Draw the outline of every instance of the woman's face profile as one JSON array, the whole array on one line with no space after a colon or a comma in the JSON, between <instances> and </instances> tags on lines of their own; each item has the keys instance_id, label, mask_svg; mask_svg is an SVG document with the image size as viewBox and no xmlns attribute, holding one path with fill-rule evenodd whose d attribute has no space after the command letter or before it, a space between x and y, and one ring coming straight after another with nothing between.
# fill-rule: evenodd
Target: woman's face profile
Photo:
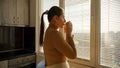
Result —
<instances>
[{"instance_id":1,"label":"woman's face profile","mask_svg":"<svg viewBox=\"0 0 120 68\"><path fill-rule=\"evenodd\" d=\"M58 20L59 24L59 27L62 28L63 28L63 24L64 25L66 21L64 15L62 15L64 14L60 15Z\"/></svg>"}]
</instances>

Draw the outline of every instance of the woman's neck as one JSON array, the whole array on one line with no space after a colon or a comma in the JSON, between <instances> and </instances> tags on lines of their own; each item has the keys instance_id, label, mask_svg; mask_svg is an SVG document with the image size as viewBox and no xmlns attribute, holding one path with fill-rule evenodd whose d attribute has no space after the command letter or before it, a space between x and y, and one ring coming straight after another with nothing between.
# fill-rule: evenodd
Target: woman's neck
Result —
<instances>
[{"instance_id":1,"label":"woman's neck","mask_svg":"<svg viewBox=\"0 0 120 68\"><path fill-rule=\"evenodd\" d=\"M56 30L58 30L58 27L53 24L54 23L50 23L49 26L49 28Z\"/></svg>"}]
</instances>

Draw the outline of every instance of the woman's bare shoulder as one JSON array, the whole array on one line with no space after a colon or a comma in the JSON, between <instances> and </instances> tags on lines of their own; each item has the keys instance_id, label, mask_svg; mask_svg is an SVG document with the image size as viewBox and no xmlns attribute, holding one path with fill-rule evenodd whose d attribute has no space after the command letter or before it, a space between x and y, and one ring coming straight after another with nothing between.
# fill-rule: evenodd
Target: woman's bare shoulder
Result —
<instances>
[{"instance_id":1,"label":"woman's bare shoulder","mask_svg":"<svg viewBox=\"0 0 120 68\"><path fill-rule=\"evenodd\" d=\"M46 34L54 37L60 35L61 35L59 31L48 29L47 31L46 29Z\"/></svg>"}]
</instances>

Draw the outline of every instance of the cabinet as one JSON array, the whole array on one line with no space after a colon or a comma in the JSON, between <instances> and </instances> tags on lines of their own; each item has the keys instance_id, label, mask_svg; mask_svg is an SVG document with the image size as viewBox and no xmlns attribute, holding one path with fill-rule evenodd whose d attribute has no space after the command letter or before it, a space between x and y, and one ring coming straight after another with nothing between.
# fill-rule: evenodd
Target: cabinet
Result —
<instances>
[{"instance_id":1,"label":"cabinet","mask_svg":"<svg viewBox=\"0 0 120 68\"><path fill-rule=\"evenodd\" d=\"M18 16L17 16L17 10L16 10L17 9L17 6L16 7L17 3L16 4L17 0L10 0L8 1L8 5L9 7L8 7L8 15L9 15L8 18L7 18L8 20L6 21L6 23L5 22L3 22L3 25L14 25L17 24L17 22L18 20L17 19ZM3 13L4 14L4 11L7 11L7 10L4 10ZM5 17L4 18L5 18ZM7 23L7 24L6 24Z\"/></svg>"},{"instance_id":2,"label":"cabinet","mask_svg":"<svg viewBox=\"0 0 120 68\"><path fill-rule=\"evenodd\" d=\"M36 23L35 25L37 17L35 16L39 15L37 13L38 10L36 10L37 4L36 5L36 0L30 0L30 27L35 27Z\"/></svg>"},{"instance_id":3,"label":"cabinet","mask_svg":"<svg viewBox=\"0 0 120 68\"><path fill-rule=\"evenodd\" d=\"M28 20L29 15L29 11L28 13L29 7L29 6L28 2L29 4L28 0L0 0L1 5L0 10L0 16L1 22L0 20L1 25L6 26L28 26L28 22L29 18Z\"/></svg>"},{"instance_id":4,"label":"cabinet","mask_svg":"<svg viewBox=\"0 0 120 68\"><path fill-rule=\"evenodd\" d=\"M0 3L0 26L1 24L1 1Z\"/></svg>"},{"instance_id":5,"label":"cabinet","mask_svg":"<svg viewBox=\"0 0 120 68\"><path fill-rule=\"evenodd\" d=\"M8 60L3 60L5 61L0 61L0 68L8 68Z\"/></svg>"},{"instance_id":6,"label":"cabinet","mask_svg":"<svg viewBox=\"0 0 120 68\"><path fill-rule=\"evenodd\" d=\"M36 57L35 59L36 56L32 54L33 55L29 55L25 56L24 55L21 57L17 56L19 57L7 60L0 61L0 68L36 68Z\"/></svg>"},{"instance_id":7,"label":"cabinet","mask_svg":"<svg viewBox=\"0 0 120 68\"><path fill-rule=\"evenodd\" d=\"M28 7L28 2L29 4L28 0L16 0L17 2L17 14L16 19L17 17L17 22L15 22L19 25L27 25L25 26L29 25L28 23L28 19L29 13L28 15L29 11L28 13L29 8Z\"/></svg>"},{"instance_id":8,"label":"cabinet","mask_svg":"<svg viewBox=\"0 0 120 68\"><path fill-rule=\"evenodd\" d=\"M9 0L2 0L0 1L1 5L0 10L1 8L0 13L1 11L1 17L0 15L1 19L1 25L2 25L4 21L4 25L5 24L9 23L6 21L10 21L8 20L9 18L9 10L8 12L9 8L9 5L8 4Z\"/></svg>"}]
</instances>

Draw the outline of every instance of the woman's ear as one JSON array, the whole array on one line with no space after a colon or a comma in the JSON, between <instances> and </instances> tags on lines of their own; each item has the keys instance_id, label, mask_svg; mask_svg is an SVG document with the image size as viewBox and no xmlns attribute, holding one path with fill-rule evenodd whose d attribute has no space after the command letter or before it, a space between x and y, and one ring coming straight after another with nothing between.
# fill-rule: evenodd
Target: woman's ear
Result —
<instances>
[{"instance_id":1,"label":"woman's ear","mask_svg":"<svg viewBox=\"0 0 120 68\"><path fill-rule=\"evenodd\" d=\"M56 20L56 23L59 19L59 18L56 14L53 18L55 22Z\"/></svg>"},{"instance_id":2,"label":"woman's ear","mask_svg":"<svg viewBox=\"0 0 120 68\"><path fill-rule=\"evenodd\" d=\"M59 20L58 16L54 15L56 16L53 16L54 26L55 24L58 28L59 24Z\"/></svg>"}]
</instances>

